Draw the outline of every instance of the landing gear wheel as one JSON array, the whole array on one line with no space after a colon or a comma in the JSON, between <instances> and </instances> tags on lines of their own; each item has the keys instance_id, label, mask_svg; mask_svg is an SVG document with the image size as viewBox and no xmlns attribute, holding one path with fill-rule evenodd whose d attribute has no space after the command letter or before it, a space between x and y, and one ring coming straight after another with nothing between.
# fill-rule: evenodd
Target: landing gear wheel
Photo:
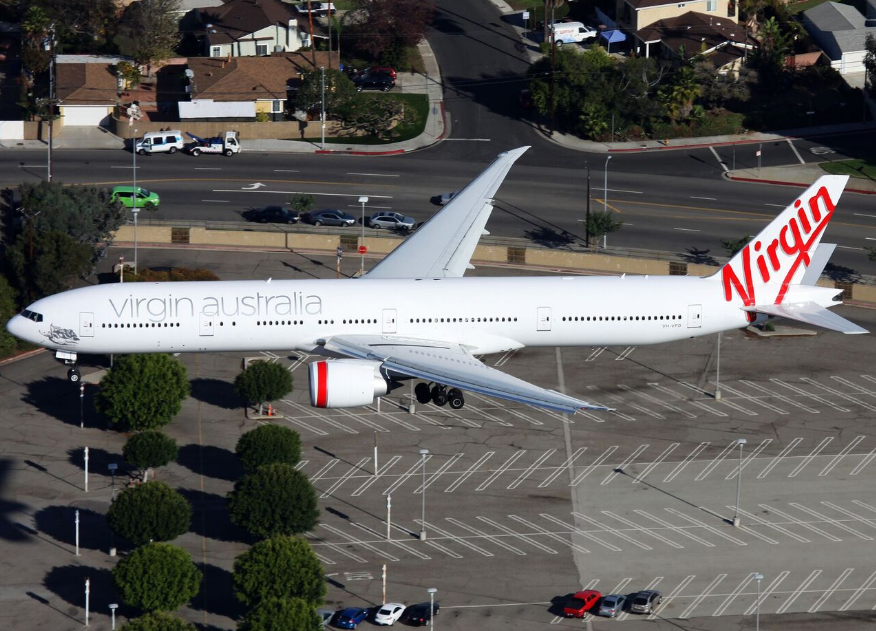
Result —
<instances>
[{"instance_id":1,"label":"landing gear wheel","mask_svg":"<svg viewBox=\"0 0 876 631\"><path fill-rule=\"evenodd\" d=\"M448 392L448 402L451 408L457 410L462 408L465 403L463 393L459 389L455 388L451 388Z\"/></svg>"},{"instance_id":2,"label":"landing gear wheel","mask_svg":"<svg viewBox=\"0 0 876 631\"><path fill-rule=\"evenodd\" d=\"M75 367L69 369L67 373L68 380L72 383L78 383L81 379L81 374L79 370Z\"/></svg>"},{"instance_id":3,"label":"landing gear wheel","mask_svg":"<svg viewBox=\"0 0 876 631\"><path fill-rule=\"evenodd\" d=\"M439 386L437 385L432 388L431 393L432 402L436 405L440 407L445 405L448 401L447 392L444 386Z\"/></svg>"},{"instance_id":4,"label":"landing gear wheel","mask_svg":"<svg viewBox=\"0 0 876 631\"><path fill-rule=\"evenodd\" d=\"M415 386L414 391L418 403L423 404L428 404L432 399L431 392L429 387L427 383L420 382Z\"/></svg>"}]
</instances>

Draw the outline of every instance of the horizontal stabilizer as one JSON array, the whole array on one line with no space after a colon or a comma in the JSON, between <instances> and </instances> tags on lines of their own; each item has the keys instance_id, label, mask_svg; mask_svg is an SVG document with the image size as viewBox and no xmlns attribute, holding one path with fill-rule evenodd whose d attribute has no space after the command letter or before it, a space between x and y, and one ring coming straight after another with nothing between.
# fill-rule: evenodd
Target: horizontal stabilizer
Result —
<instances>
[{"instance_id":1,"label":"horizontal stabilizer","mask_svg":"<svg viewBox=\"0 0 876 631\"><path fill-rule=\"evenodd\" d=\"M846 334L866 334L867 330L859 326L814 302L808 302L773 305L758 305L742 308L749 312L755 312L790 319Z\"/></svg>"}]
</instances>

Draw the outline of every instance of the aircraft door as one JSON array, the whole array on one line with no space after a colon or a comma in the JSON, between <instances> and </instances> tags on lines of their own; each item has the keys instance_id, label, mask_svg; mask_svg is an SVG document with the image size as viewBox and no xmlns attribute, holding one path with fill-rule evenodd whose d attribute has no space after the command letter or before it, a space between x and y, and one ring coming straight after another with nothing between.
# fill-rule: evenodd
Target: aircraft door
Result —
<instances>
[{"instance_id":1,"label":"aircraft door","mask_svg":"<svg viewBox=\"0 0 876 631\"><path fill-rule=\"evenodd\" d=\"M688 319L687 328L700 328L702 325L702 305L689 305L688 310Z\"/></svg>"},{"instance_id":2,"label":"aircraft door","mask_svg":"<svg viewBox=\"0 0 876 631\"><path fill-rule=\"evenodd\" d=\"M539 307L537 310L537 331L551 331L551 308L545 307Z\"/></svg>"},{"instance_id":3,"label":"aircraft door","mask_svg":"<svg viewBox=\"0 0 876 631\"><path fill-rule=\"evenodd\" d=\"M94 317L93 313L81 312L80 315L80 337L94 337Z\"/></svg>"},{"instance_id":4,"label":"aircraft door","mask_svg":"<svg viewBox=\"0 0 876 631\"><path fill-rule=\"evenodd\" d=\"M201 314L200 321L199 336L214 336L214 317Z\"/></svg>"},{"instance_id":5,"label":"aircraft door","mask_svg":"<svg viewBox=\"0 0 876 631\"><path fill-rule=\"evenodd\" d=\"M382 333L387 334L395 334L397 331L397 313L395 309L384 309L382 313Z\"/></svg>"}]
</instances>

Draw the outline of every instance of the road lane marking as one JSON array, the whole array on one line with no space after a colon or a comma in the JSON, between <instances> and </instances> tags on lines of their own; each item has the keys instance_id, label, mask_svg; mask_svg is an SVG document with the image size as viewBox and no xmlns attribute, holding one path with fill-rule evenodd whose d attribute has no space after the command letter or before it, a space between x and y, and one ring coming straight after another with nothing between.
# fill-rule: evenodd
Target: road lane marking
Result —
<instances>
[{"instance_id":1,"label":"road lane marking","mask_svg":"<svg viewBox=\"0 0 876 631\"><path fill-rule=\"evenodd\" d=\"M836 527L862 539L868 541L873 541L873 538L858 531L843 523L839 520L833 519L813 509L808 508L798 503L790 502L789 505L822 521L830 523Z\"/></svg>"},{"instance_id":2,"label":"road lane marking","mask_svg":"<svg viewBox=\"0 0 876 631\"><path fill-rule=\"evenodd\" d=\"M786 535L791 538L802 543L810 543L810 540L798 535L775 523L767 521L757 516L742 509L738 509L739 514L745 517L749 520L760 525L766 526ZM727 505L727 508L735 509L735 507Z\"/></svg>"},{"instance_id":3,"label":"road lane marking","mask_svg":"<svg viewBox=\"0 0 876 631\"><path fill-rule=\"evenodd\" d=\"M778 393L774 393L762 386L753 382L745 380L739 380L739 382L748 386L749 387L765 394L772 398L775 398L784 403L798 408L810 413L816 414L820 413L819 411L808 407L784 395Z\"/></svg>"},{"instance_id":4,"label":"road lane marking","mask_svg":"<svg viewBox=\"0 0 876 631\"><path fill-rule=\"evenodd\" d=\"M758 505L766 511L774 514L786 520L787 523L792 523L801 526L834 542L841 542L841 539L809 523L794 517L793 516L767 504L760 504Z\"/></svg>"},{"instance_id":5,"label":"road lane marking","mask_svg":"<svg viewBox=\"0 0 876 631\"><path fill-rule=\"evenodd\" d=\"M790 573L789 571L782 571L777 577L773 579L772 583L760 594L760 598L756 598L754 603L745 611L744 616L751 616L767 599L778 587Z\"/></svg>"},{"instance_id":6,"label":"road lane marking","mask_svg":"<svg viewBox=\"0 0 876 631\"><path fill-rule=\"evenodd\" d=\"M353 497L358 497L378 480L393 466L401 459L401 456L395 456L383 465L384 466L379 467L377 473L371 476L350 495Z\"/></svg>"},{"instance_id":7,"label":"road lane marking","mask_svg":"<svg viewBox=\"0 0 876 631\"><path fill-rule=\"evenodd\" d=\"M726 163L719 155L713 146L708 147L715 157L717 161L722 168L724 172L728 172L729 169Z\"/></svg>"},{"instance_id":8,"label":"road lane marking","mask_svg":"<svg viewBox=\"0 0 876 631\"><path fill-rule=\"evenodd\" d=\"M739 596L742 591L754 578L755 573L751 573L743 579L731 593L727 596L723 602L715 611L711 616L721 616L735 599Z\"/></svg>"},{"instance_id":9,"label":"road lane marking","mask_svg":"<svg viewBox=\"0 0 876 631\"><path fill-rule=\"evenodd\" d=\"M510 536L518 538L522 541L547 553L557 555L558 551L536 541L521 533L515 531L488 518L482 516L478 516L475 518L505 533Z\"/></svg>"},{"instance_id":10,"label":"road lane marking","mask_svg":"<svg viewBox=\"0 0 876 631\"><path fill-rule=\"evenodd\" d=\"M346 175L357 175L373 177L401 177L397 174L385 174L367 173L351 172L347 172Z\"/></svg>"},{"instance_id":11,"label":"road lane marking","mask_svg":"<svg viewBox=\"0 0 876 631\"><path fill-rule=\"evenodd\" d=\"M688 575L666 598L662 605L662 609L667 608L671 602L673 600L695 579L696 575ZM649 615L648 619L654 619L656 616L656 612Z\"/></svg>"},{"instance_id":12,"label":"road lane marking","mask_svg":"<svg viewBox=\"0 0 876 631\"><path fill-rule=\"evenodd\" d=\"M610 518L614 519L626 525L633 530L639 531L643 534L648 535L676 549L683 549L683 546L650 529L646 528L635 523L610 511L600 511L605 515Z\"/></svg>"},{"instance_id":13,"label":"road lane marking","mask_svg":"<svg viewBox=\"0 0 876 631\"><path fill-rule=\"evenodd\" d=\"M679 462L669 475L664 478L663 482L669 482L679 475L687 465L691 462L705 449L710 445L710 442L703 442L698 445L685 459Z\"/></svg>"},{"instance_id":14,"label":"road lane marking","mask_svg":"<svg viewBox=\"0 0 876 631\"><path fill-rule=\"evenodd\" d=\"M618 446L611 446L592 463L588 466L570 482L569 486L576 486L613 454L618 448Z\"/></svg>"},{"instance_id":15,"label":"road lane marking","mask_svg":"<svg viewBox=\"0 0 876 631\"><path fill-rule=\"evenodd\" d=\"M706 197L692 196L689 198L693 199L697 199L711 201L717 201L717 198L711 197Z\"/></svg>"},{"instance_id":16,"label":"road lane marking","mask_svg":"<svg viewBox=\"0 0 876 631\"><path fill-rule=\"evenodd\" d=\"M665 449L663 453L658 456L658 458L648 465L640 474L636 475L633 484L638 484L669 455L681 444L679 443L673 443Z\"/></svg>"},{"instance_id":17,"label":"road lane marking","mask_svg":"<svg viewBox=\"0 0 876 631\"><path fill-rule=\"evenodd\" d=\"M583 554L590 554L589 550L580 546L572 541L568 540L556 533L551 532L523 518L516 515L508 515L509 518L530 528L535 531L535 533L549 537Z\"/></svg>"},{"instance_id":18,"label":"road lane marking","mask_svg":"<svg viewBox=\"0 0 876 631\"><path fill-rule=\"evenodd\" d=\"M695 481L702 481L731 453L738 444L734 439L715 459L714 459L703 469L699 475L695 477Z\"/></svg>"},{"instance_id":19,"label":"road lane marking","mask_svg":"<svg viewBox=\"0 0 876 631\"><path fill-rule=\"evenodd\" d=\"M790 139L786 139L786 141L796 156L800 163L800 164L805 165L806 163L797 149L793 143Z\"/></svg>"},{"instance_id":20,"label":"road lane marking","mask_svg":"<svg viewBox=\"0 0 876 631\"><path fill-rule=\"evenodd\" d=\"M354 465L330 487L320 495L321 498L325 498L330 496L358 472L365 472L365 465L371 462L371 457L361 458L358 464Z\"/></svg>"},{"instance_id":21,"label":"road lane marking","mask_svg":"<svg viewBox=\"0 0 876 631\"><path fill-rule=\"evenodd\" d=\"M452 483L445 489L444 493L451 493L476 472L480 466L488 461L496 452L490 451L484 454Z\"/></svg>"},{"instance_id":22,"label":"road lane marking","mask_svg":"<svg viewBox=\"0 0 876 631\"><path fill-rule=\"evenodd\" d=\"M633 511L678 534L688 538L707 547L714 549L715 545L691 533L680 527L674 525L668 522L639 509Z\"/></svg>"},{"instance_id":23,"label":"road lane marking","mask_svg":"<svg viewBox=\"0 0 876 631\"><path fill-rule=\"evenodd\" d=\"M293 194L298 195L326 196L337 197L359 197L363 195L352 193L345 194L339 193L325 193L309 191L285 191L275 190L253 189L213 189L212 192L247 193ZM369 193L368 198L393 199L393 196L383 195L378 195ZM340 183L328 183L333 185L337 185Z\"/></svg>"},{"instance_id":24,"label":"road lane marking","mask_svg":"<svg viewBox=\"0 0 876 631\"><path fill-rule=\"evenodd\" d=\"M803 437L797 437L776 456L773 459L757 476L758 480L767 476L779 463L785 457L798 445L803 441Z\"/></svg>"},{"instance_id":25,"label":"road lane marking","mask_svg":"<svg viewBox=\"0 0 876 631\"><path fill-rule=\"evenodd\" d=\"M779 608L776 613L779 614L785 613L787 610L794 602L822 572L822 570L813 570L810 574L803 582Z\"/></svg>"},{"instance_id":26,"label":"road lane marking","mask_svg":"<svg viewBox=\"0 0 876 631\"><path fill-rule=\"evenodd\" d=\"M418 519L413 520L422 526L423 530L436 532L440 535L474 551L484 556L489 557L495 556L493 553L461 537L454 535L442 529L431 523Z\"/></svg>"},{"instance_id":27,"label":"road lane marking","mask_svg":"<svg viewBox=\"0 0 876 631\"><path fill-rule=\"evenodd\" d=\"M460 528L469 532L476 536L487 540L502 548L520 556L526 556L525 552L509 544L504 542L497 536L487 534L486 532L479 530L453 518L447 517L446 521L455 525Z\"/></svg>"},{"instance_id":28,"label":"road lane marking","mask_svg":"<svg viewBox=\"0 0 876 631\"><path fill-rule=\"evenodd\" d=\"M846 413L850 410L837 405L830 401L812 393L806 391L796 386L784 382L778 379L771 378L770 381L793 391L802 396L810 398L832 408L837 411Z\"/></svg>"},{"instance_id":29,"label":"road lane marking","mask_svg":"<svg viewBox=\"0 0 876 631\"><path fill-rule=\"evenodd\" d=\"M680 619L688 619L695 609L724 579L728 575L722 573L717 576L706 588L702 593L697 596L691 604L684 611L679 617Z\"/></svg>"},{"instance_id":30,"label":"road lane marking","mask_svg":"<svg viewBox=\"0 0 876 631\"><path fill-rule=\"evenodd\" d=\"M821 477L825 476L839 464L839 462L853 450L855 446L863 440L866 436L858 436L831 460L818 475Z\"/></svg>"},{"instance_id":31,"label":"road lane marking","mask_svg":"<svg viewBox=\"0 0 876 631\"><path fill-rule=\"evenodd\" d=\"M754 461L764 448L772 442L772 439L764 439L758 447L749 454L743 461L741 465L737 464L734 468L725 478L726 481L734 478L743 470L747 467L750 462Z\"/></svg>"},{"instance_id":32,"label":"road lane marking","mask_svg":"<svg viewBox=\"0 0 876 631\"><path fill-rule=\"evenodd\" d=\"M482 491L489 487L492 483L508 469L513 463L527 452L527 450L519 450L511 456L483 482L474 490L478 491Z\"/></svg>"},{"instance_id":33,"label":"road lane marking","mask_svg":"<svg viewBox=\"0 0 876 631\"><path fill-rule=\"evenodd\" d=\"M876 580L876 571L874 571L854 593L849 598L839 609L839 611L846 611L868 590L869 590Z\"/></svg>"},{"instance_id":34,"label":"road lane marking","mask_svg":"<svg viewBox=\"0 0 876 631\"><path fill-rule=\"evenodd\" d=\"M795 469L787 476L790 478L795 477L819 454L833 439L833 437L825 437L812 451L809 455L805 456Z\"/></svg>"},{"instance_id":35,"label":"road lane marking","mask_svg":"<svg viewBox=\"0 0 876 631\"><path fill-rule=\"evenodd\" d=\"M635 459L645 451L646 451L650 444L645 444L639 446L629 457L611 471L601 483L601 485L605 485L609 483L622 472L624 472L624 469L634 463Z\"/></svg>"},{"instance_id":36,"label":"road lane marking","mask_svg":"<svg viewBox=\"0 0 876 631\"><path fill-rule=\"evenodd\" d=\"M565 471L572 468L575 460L585 452L587 448L583 447L578 449L560 466L541 483L539 484L539 488L544 488L550 484L560 475Z\"/></svg>"},{"instance_id":37,"label":"road lane marking","mask_svg":"<svg viewBox=\"0 0 876 631\"><path fill-rule=\"evenodd\" d=\"M539 466L557 451L555 448L548 450L519 475L506 489L515 489L530 476L532 472L536 470Z\"/></svg>"},{"instance_id":38,"label":"road lane marking","mask_svg":"<svg viewBox=\"0 0 876 631\"><path fill-rule=\"evenodd\" d=\"M616 529L614 529L592 518L586 516L578 512L574 512L570 513L575 517L592 525L606 532L614 535L644 550L653 550L653 548Z\"/></svg>"},{"instance_id":39,"label":"road lane marking","mask_svg":"<svg viewBox=\"0 0 876 631\"><path fill-rule=\"evenodd\" d=\"M692 232L701 232L701 230L697 229L681 228L677 227L673 228L673 229L677 231Z\"/></svg>"}]
</instances>

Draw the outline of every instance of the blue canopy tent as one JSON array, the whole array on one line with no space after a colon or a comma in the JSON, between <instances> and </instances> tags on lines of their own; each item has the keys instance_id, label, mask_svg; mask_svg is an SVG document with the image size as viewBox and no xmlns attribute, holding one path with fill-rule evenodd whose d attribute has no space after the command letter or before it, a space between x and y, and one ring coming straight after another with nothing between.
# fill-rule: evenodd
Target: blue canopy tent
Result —
<instances>
[{"instance_id":1,"label":"blue canopy tent","mask_svg":"<svg viewBox=\"0 0 876 631\"><path fill-rule=\"evenodd\" d=\"M619 30L606 30L601 33L600 36L606 42L608 51L610 54L610 47L612 43L624 42L628 37Z\"/></svg>"}]
</instances>

